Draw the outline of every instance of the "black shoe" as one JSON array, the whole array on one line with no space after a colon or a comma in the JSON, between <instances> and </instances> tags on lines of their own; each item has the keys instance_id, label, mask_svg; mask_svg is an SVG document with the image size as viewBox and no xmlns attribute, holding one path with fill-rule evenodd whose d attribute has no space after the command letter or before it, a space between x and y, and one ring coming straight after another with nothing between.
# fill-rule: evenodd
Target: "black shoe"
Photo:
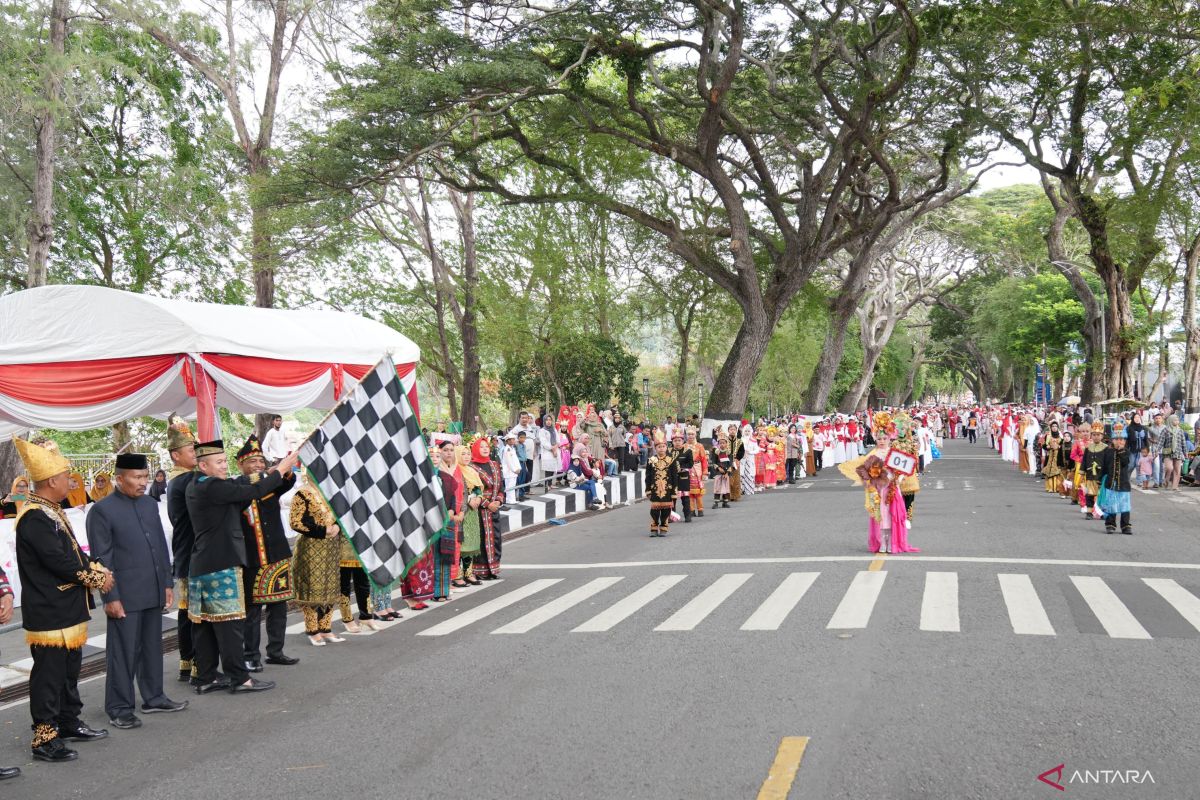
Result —
<instances>
[{"instance_id":1,"label":"black shoe","mask_svg":"<svg viewBox=\"0 0 1200 800\"><path fill-rule=\"evenodd\" d=\"M142 722L135 714L130 713L114 718L110 718L110 725L119 729L134 729L142 726Z\"/></svg>"},{"instance_id":2,"label":"black shoe","mask_svg":"<svg viewBox=\"0 0 1200 800\"><path fill-rule=\"evenodd\" d=\"M244 662L244 666L247 672L254 673L264 672L264 667L262 663L257 661L248 660Z\"/></svg>"},{"instance_id":3,"label":"black shoe","mask_svg":"<svg viewBox=\"0 0 1200 800\"><path fill-rule=\"evenodd\" d=\"M84 724L80 723L75 729L60 729L59 734L59 738L67 742L84 742L102 739L108 737L108 731L103 729L98 730L92 729Z\"/></svg>"},{"instance_id":4,"label":"black shoe","mask_svg":"<svg viewBox=\"0 0 1200 800\"><path fill-rule=\"evenodd\" d=\"M190 670L184 671L180 670L178 678L179 682L191 682L191 674Z\"/></svg>"},{"instance_id":5,"label":"black shoe","mask_svg":"<svg viewBox=\"0 0 1200 800\"><path fill-rule=\"evenodd\" d=\"M266 663L274 665L294 665L300 662L300 658L288 656L284 654L281 654L277 656L268 656L266 659Z\"/></svg>"},{"instance_id":6,"label":"black shoe","mask_svg":"<svg viewBox=\"0 0 1200 800\"><path fill-rule=\"evenodd\" d=\"M691 516L686 516L684 520L685 523L689 523L692 521Z\"/></svg>"},{"instance_id":7,"label":"black shoe","mask_svg":"<svg viewBox=\"0 0 1200 800\"><path fill-rule=\"evenodd\" d=\"M169 713L181 711L188 707L188 701L183 701L178 702L167 699L152 705L144 703L141 707L142 712L147 714L156 713Z\"/></svg>"},{"instance_id":8,"label":"black shoe","mask_svg":"<svg viewBox=\"0 0 1200 800\"><path fill-rule=\"evenodd\" d=\"M1116 534L1116 527L1111 525L1106 525L1105 530L1106 534Z\"/></svg>"},{"instance_id":9,"label":"black shoe","mask_svg":"<svg viewBox=\"0 0 1200 800\"><path fill-rule=\"evenodd\" d=\"M196 694L203 695L222 690L228 690L230 687L230 681L227 678L197 685L194 690Z\"/></svg>"},{"instance_id":10,"label":"black shoe","mask_svg":"<svg viewBox=\"0 0 1200 800\"><path fill-rule=\"evenodd\" d=\"M53 763L77 760L78 755L77 751L68 748L61 738L56 738L39 746L32 748L32 755L34 759Z\"/></svg>"},{"instance_id":11,"label":"black shoe","mask_svg":"<svg viewBox=\"0 0 1200 800\"><path fill-rule=\"evenodd\" d=\"M275 683L271 681L260 680L251 678L248 682L228 689L232 693L242 693L259 692L269 690L275 688Z\"/></svg>"},{"instance_id":12,"label":"black shoe","mask_svg":"<svg viewBox=\"0 0 1200 800\"><path fill-rule=\"evenodd\" d=\"M18 777L21 773L20 768L16 767L0 767L0 781Z\"/></svg>"},{"instance_id":13,"label":"black shoe","mask_svg":"<svg viewBox=\"0 0 1200 800\"><path fill-rule=\"evenodd\" d=\"M1133 535L1133 531L1131 526L1124 526L1121 531L1122 534L1129 535Z\"/></svg>"},{"instance_id":14,"label":"black shoe","mask_svg":"<svg viewBox=\"0 0 1200 800\"><path fill-rule=\"evenodd\" d=\"M696 513L697 516L702 517L704 516L704 511L702 510Z\"/></svg>"}]
</instances>

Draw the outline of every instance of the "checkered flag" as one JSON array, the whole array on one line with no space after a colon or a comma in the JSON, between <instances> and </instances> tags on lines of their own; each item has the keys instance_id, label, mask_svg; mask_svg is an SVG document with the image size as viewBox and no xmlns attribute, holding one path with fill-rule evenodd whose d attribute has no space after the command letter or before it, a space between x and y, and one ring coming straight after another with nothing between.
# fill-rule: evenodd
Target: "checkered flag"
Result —
<instances>
[{"instance_id":1,"label":"checkered flag","mask_svg":"<svg viewBox=\"0 0 1200 800\"><path fill-rule=\"evenodd\" d=\"M440 481L432 465L418 422L390 357L385 357L325 419L300 449L300 457L349 538L372 582L384 588L402 578L442 531L447 518Z\"/></svg>"}]
</instances>

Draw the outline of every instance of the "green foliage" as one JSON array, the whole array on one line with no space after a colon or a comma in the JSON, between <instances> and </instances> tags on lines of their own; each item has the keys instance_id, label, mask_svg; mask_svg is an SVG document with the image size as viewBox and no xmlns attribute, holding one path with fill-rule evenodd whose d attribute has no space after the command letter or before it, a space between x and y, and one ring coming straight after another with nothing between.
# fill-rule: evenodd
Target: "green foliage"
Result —
<instances>
[{"instance_id":1,"label":"green foliage","mask_svg":"<svg viewBox=\"0 0 1200 800\"><path fill-rule=\"evenodd\" d=\"M550 399L550 407L556 408L556 404L577 404L594 403L598 408L614 405L630 410L642 408L640 386L635 387L639 361L614 339L597 334L584 333L554 340L537 352L525 352L522 358L514 356L501 374L500 397L513 408L544 404Z\"/></svg>"}]
</instances>

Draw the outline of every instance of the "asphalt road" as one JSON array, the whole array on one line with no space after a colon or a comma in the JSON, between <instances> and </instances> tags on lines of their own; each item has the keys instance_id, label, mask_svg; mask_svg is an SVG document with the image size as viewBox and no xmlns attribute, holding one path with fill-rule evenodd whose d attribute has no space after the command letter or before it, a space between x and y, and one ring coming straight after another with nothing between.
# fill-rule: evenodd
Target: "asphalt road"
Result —
<instances>
[{"instance_id":1,"label":"asphalt road","mask_svg":"<svg viewBox=\"0 0 1200 800\"><path fill-rule=\"evenodd\" d=\"M35 798L387 797L420 800L483 798L842 798L892 800L939 798L1200 798L1197 683L1200 648L1200 543L1197 539L1198 496L1134 495L1134 536L1111 535L980 446L950 442L924 479L910 540L924 552L875 560L867 552L862 494L832 470L796 486L756 496L651 540L645 504L572 522L506 544L503 579L376 633L317 650L295 635L296 667L267 667L279 688L261 695L195 697L184 714L147 716L143 728L79 747L80 761L63 765L28 764L29 709L24 703L0 710L0 763L21 763L27 774L0 787L0 796ZM784 737L809 737L793 783L777 775L782 794L760 794ZM1080 782L1099 770L1149 770L1154 784ZM102 724L103 678L83 685L87 721ZM1036 779L1062 763L1063 793Z\"/></svg>"}]
</instances>

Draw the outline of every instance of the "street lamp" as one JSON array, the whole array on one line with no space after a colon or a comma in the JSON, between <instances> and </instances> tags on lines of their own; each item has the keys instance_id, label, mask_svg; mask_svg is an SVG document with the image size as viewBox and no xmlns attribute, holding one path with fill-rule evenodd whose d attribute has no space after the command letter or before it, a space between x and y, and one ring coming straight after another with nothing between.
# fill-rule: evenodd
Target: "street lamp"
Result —
<instances>
[{"instance_id":1,"label":"street lamp","mask_svg":"<svg viewBox=\"0 0 1200 800\"><path fill-rule=\"evenodd\" d=\"M644 420L646 423L650 423L649 415L650 417L649 406L649 378L645 377L642 379L644 403Z\"/></svg>"}]
</instances>

